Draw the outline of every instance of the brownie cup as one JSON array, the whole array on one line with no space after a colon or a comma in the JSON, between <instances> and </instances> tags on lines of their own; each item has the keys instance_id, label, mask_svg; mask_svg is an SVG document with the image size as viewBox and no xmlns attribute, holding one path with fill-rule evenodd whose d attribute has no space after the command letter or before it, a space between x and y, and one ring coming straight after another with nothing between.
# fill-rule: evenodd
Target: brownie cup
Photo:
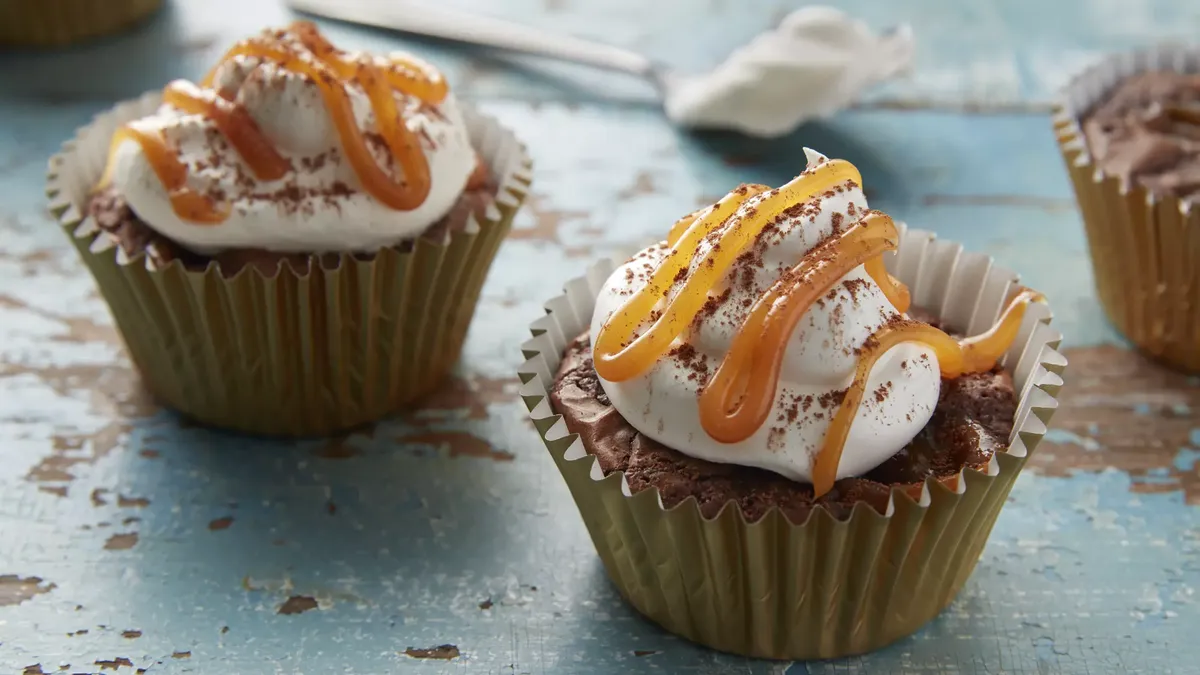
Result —
<instances>
[{"instance_id":1,"label":"brownie cup","mask_svg":"<svg viewBox=\"0 0 1200 675\"><path fill-rule=\"evenodd\" d=\"M93 275L144 383L161 402L201 424L262 435L318 436L361 426L418 403L442 382L459 357L488 270L528 191L530 161L512 132L458 100L435 67L407 54L370 55L336 49L310 24L298 21L285 29L268 30L234 45L200 82L173 81L160 92L119 104L87 125L52 161L47 189L54 214Z\"/></svg>"},{"instance_id":2,"label":"brownie cup","mask_svg":"<svg viewBox=\"0 0 1200 675\"><path fill-rule=\"evenodd\" d=\"M668 509L691 497L697 501L702 515L711 519L729 504L735 504L751 523L777 508L793 523L804 523L814 508L821 507L838 519L848 518L857 504L863 502L882 514L886 512L893 487L917 497L926 480L954 481L964 468L982 472L996 453L1006 450L1013 427L1016 402L1011 376L1001 368L943 381L934 415L917 436L893 456L863 476L838 479L831 491L817 498L811 484L797 482L762 469L696 459L645 436L619 414L605 394L592 362L590 337L584 333L568 346L549 393L556 413L561 414L570 433L578 434L585 448L596 457L605 474L622 473L634 494L654 486Z\"/></svg>"},{"instance_id":3,"label":"brownie cup","mask_svg":"<svg viewBox=\"0 0 1200 675\"><path fill-rule=\"evenodd\" d=\"M599 261L546 304L549 313L532 324L533 339L525 344L521 394L536 428L569 487L611 581L635 608L670 631L712 648L755 657L786 659L834 658L871 650L910 634L945 608L971 573L1018 472L1046 430L1064 365L1042 296L1015 284L1015 275L992 261L897 223L867 206L856 168L807 150L808 170L780 189L744 185L670 228L669 238L620 264ZM934 312L910 309L914 300Z\"/></svg>"},{"instance_id":4,"label":"brownie cup","mask_svg":"<svg viewBox=\"0 0 1200 675\"><path fill-rule=\"evenodd\" d=\"M1122 334L1147 355L1180 370L1200 373L1200 252L1200 48L1155 48L1109 57L1078 75L1060 92L1055 121L1058 140L1073 186L1087 234L1098 299L1109 319Z\"/></svg>"}]
</instances>

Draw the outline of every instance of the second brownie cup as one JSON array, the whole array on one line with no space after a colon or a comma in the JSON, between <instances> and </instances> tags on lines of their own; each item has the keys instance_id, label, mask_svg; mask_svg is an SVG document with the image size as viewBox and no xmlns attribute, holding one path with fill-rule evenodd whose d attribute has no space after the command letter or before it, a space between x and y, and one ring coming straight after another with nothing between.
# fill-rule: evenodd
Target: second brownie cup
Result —
<instances>
[{"instance_id":1,"label":"second brownie cup","mask_svg":"<svg viewBox=\"0 0 1200 675\"><path fill-rule=\"evenodd\" d=\"M1200 47L1157 48L1109 56L1072 79L1060 92L1055 123L1058 140L1076 195L1087 236L1098 300L1112 324L1142 352L1174 368L1200 374L1200 99Z\"/></svg>"},{"instance_id":2,"label":"second brownie cup","mask_svg":"<svg viewBox=\"0 0 1200 675\"><path fill-rule=\"evenodd\" d=\"M855 167L808 151L808 170L780 189L748 184L674 224L666 240L616 266L601 261L548 304L549 314L535 322L521 373L531 417L571 490L610 579L637 609L669 630L709 647L752 656L787 659L833 658L874 649L913 632L948 604L971 573L1015 478L1046 428L1064 365L1043 299L986 258L906 229L867 205Z\"/></svg>"}]
</instances>

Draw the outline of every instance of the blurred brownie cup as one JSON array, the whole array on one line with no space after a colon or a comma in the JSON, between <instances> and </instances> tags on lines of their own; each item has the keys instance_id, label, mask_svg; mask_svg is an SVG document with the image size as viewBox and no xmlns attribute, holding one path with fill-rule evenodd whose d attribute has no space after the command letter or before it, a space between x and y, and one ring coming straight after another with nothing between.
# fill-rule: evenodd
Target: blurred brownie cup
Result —
<instances>
[{"instance_id":1,"label":"blurred brownie cup","mask_svg":"<svg viewBox=\"0 0 1200 675\"><path fill-rule=\"evenodd\" d=\"M485 274L528 188L528 157L511 133L457 101L439 71L412 55L345 52L326 41L312 24L299 22L283 30L269 30L233 46L202 82L173 81L161 93L119 105L88 127L53 160L50 191L63 223L91 269L148 387L172 407L207 424L258 433L293 435L323 434L372 421L414 402L439 383L457 359Z\"/></svg>"},{"instance_id":2,"label":"blurred brownie cup","mask_svg":"<svg viewBox=\"0 0 1200 675\"><path fill-rule=\"evenodd\" d=\"M1111 57L1078 75L1061 91L1055 122L1060 147L1067 165L1087 232L1099 300L1111 321L1128 339L1147 354L1175 368L1200 373L1200 48L1159 48Z\"/></svg>"}]
</instances>

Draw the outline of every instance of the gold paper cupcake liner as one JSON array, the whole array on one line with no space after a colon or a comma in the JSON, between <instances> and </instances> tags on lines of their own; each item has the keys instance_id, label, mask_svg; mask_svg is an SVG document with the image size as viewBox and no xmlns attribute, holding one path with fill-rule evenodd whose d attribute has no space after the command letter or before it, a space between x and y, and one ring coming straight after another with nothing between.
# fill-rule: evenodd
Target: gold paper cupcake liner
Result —
<instances>
[{"instance_id":1,"label":"gold paper cupcake liner","mask_svg":"<svg viewBox=\"0 0 1200 675\"><path fill-rule=\"evenodd\" d=\"M1082 118L1126 77L1153 70L1200 74L1200 48L1162 48L1110 57L1074 78L1061 92L1053 121L1059 146L1072 181L1087 233L1098 298L1111 322L1129 340L1148 355L1176 368L1200 374L1200 204L1194 199L1185 201L1173 196L1152 194L1139 184L1124 185L1121 178L1106 173L1091 159L1081 126Z\"/></svg>"},{"instance_id":2,"label":"gold paper cupcake liner","mask_svg":"<svg viewBox=\"0 0 1200 675\"><path fill-rule=\"evenodd\" d=\"M667 510L654 487L632 494L621 472L606 475L553 409L547 394L567 343L589 326L595 298L615 265L603 260L566 285L564 294L547 303L548 314L532 324L533 339L524 344L521 394L540 435L568 485L610 579L631 605L667 630L714 649L750 656L780 659L834 658L873 650L916 631L949 604L973 570L1014 480L1043 435L1055 409L1066 359L1056 350L1062 336L1049 325L1051 311L1043 305L1030 306L1018 337L1002 362L1013 373L1019 404L1009 450L994 457L985 472L965 470L952 482L927 481L916 500L895 488L885 516L860 503L846 520L835 520L825 509L816 509L804 523L791 523L776 509L751 524L733 503L711 519L703 517L693 497ZM936 310L951 327L975 334L995 321L1018 277L983 255L966 253L960 245L936 240L930 233L910 230L904 233L898 255L889 255L889 270L912 288L914 305Z\"/></svg>"},{"instance_id":3,"label":"gold paper cupcake liner","mask_svg":"<svg viewBox=\"0 0 1200 675\"><path fill-rule=\"evenodd\" d=\"M162 0L0 0L0 45L12 45L46 47L64 45L119 32L146 18L162 6Z\"/></svg>"},{"instance_id":4,"label":"gold paper cupcake liner","mask_svg":"<svg viewBox=\"0 0 1200 675\"><path fill-rule=\"evenodd\" d=\"M500 183L495 202L485 214L474 214L465 231L451 234L442 243L421 237L408 252L385 248L368 261L343 254L333 268L314 263L300 272L285 264L272 276L250 267L228 278L211 265L204 271L189 270L176 260L155 270L144 255L128 256L84 214L89 193L103 170L111 135L119 125L157 109L161 97L156 93L119 105L84 128L51 160L48 190L52 210L93 275L148 389L166 404L204 424L257 434L299 436L327 434L374 421L405 407L436 387L456 362L488 270L529 189L531 163L521 143L497 122L463 106L472 143Z\"/></svg>"}]
</instances>

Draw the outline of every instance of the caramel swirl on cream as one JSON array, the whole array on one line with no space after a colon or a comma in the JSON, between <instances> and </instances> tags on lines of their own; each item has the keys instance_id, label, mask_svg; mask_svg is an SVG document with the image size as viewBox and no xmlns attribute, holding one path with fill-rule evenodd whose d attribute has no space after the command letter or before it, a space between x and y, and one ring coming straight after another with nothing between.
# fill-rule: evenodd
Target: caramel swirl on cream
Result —
<instances>
[{"instance_id":1,"label":"caramel swirl on cream","mask_svg":"<svg viewBox=\"0 0 1200 675\"><path fill-rule=\"evenodd\" d=\"M898 246L898 231L889 216L867 210L860 191L861 176L851 164L810 153L810 169L779 190L742 185L718 203L676 222L666 243L645 252L636 258L612 276L601 295L593 322L594 366L615 406L639 430L680 451L711 460L760 466L812 484L820 496L841 476L866 472L899 450L924 426L937 399L941 378L990 370L1016 337L1026 305L1042 297L1026 289L1015 295L997 325L980 336L958 341L928 325L906 318L910 292L885 271L882 255ZM853 427L858 420L872 432L855 442L856 455L847 472L841 461ZM874 409L864 410L863 399L870 390ZM790 264L785 252L802 249ZM874 366L889 357L879 373Z\"/></svg>"},{"instance_id":2,"label":"caramel swirl on cream","mask_svg":"<svg viewBox=\"0 0 1200 675\"><path fill-rule=\"evenodd\" d=\"M401 54L383 56L339 50L323 38L312 24L298 21L285 30L267 32L234 45L199 84L176 80L163 90L163 106L157 113L124 126L114 134L102 186L113 182L139 216L160 232L202 252L223 248L250 247L284 251L364 250L384 246L419 233L450 210L474 168L475 159L461 114L440 72L416 58Z\"/></svg>"}]
</instances>

